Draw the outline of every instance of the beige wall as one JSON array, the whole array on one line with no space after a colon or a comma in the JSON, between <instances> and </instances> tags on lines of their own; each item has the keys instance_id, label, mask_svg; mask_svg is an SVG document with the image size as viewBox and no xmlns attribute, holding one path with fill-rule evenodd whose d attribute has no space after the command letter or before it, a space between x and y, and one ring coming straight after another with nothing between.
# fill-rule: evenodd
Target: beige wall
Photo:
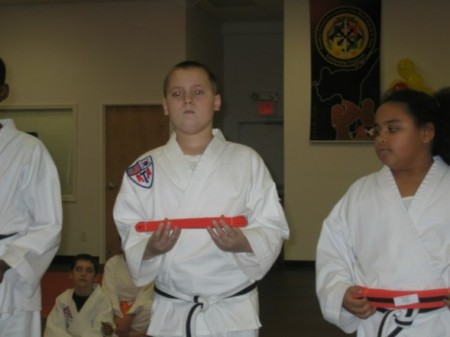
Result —
<instances>
[{"instance_id":1,"label":"beige wall","mask_svg":"<svg viewBox=\"0 0 450 337\"><path fill-rule=\"evenodd\" d=\"M332 207L355 179L379 168L380 164L374 154L371 145L353 144L309 143L310 103L310 47L309 0L285 0L285 70L285 199L286 211L292 232L291 238L285 246L285 257L289 260L315 260L315 248L322 222ZM434 89L450 84L450 68L448 64L450 57L450 48L448 48L450 2L437 0L412 2L405 0L383 0L382 5L381 46L381 82L383 91L387 89L392 80L397 79L396 65L400 59L407 57L412 59L417 65L426 85Z\"/></svg>"},{"instance_id":2,"label":"beige wall","mask_svg":"<svg viewBox=\"0 0 450 337\"><path fill-rule=\"evenodd\" d=\"M115 1L108 3L86 3L54 5L0 6L0 54L7 64L8 71L7 80L11 88L11 95L4 104L10 106L30 106L65 105L75 106L77 114L76 202L65 202L63 206L64 213L63 234L59 255L72 255L82 252L90 253L104 259L104 208L105 199L103 106L109 104L159 104L162 99L162 81L170 67L186 58L195 58L212 65L215 71L222 72L221 25L180 0L153 0L149 1ZM82 232L86 233L87 241L80 240Z\"/></svg>"},{"instance_id":3,"label":"beige wall","mask_svg":"<svg viewBox=\"0 0 450 337\"><path fill-rule=\"evenodd\" d=\"M8 81L11 86L11 97L3 104L12 106L73 105L77 107L77 198L75 202L64 204L64 222L63 239L59 254L71 255L81 251L104 257L104 176L103 105L108 104L152 104L161 102L161 82L168 68L185 57L200 59L210 64L220 75L221 61L221 44L217 22L185 8L180 0L153 0L148 2L138 1L54 5L0 6L0 54L8 65ZM353 180L380 167L369 144L311 144L308 139L309 132L310 86L309 11L308 0L286 0L285 7L284 39L285 195L286 212L292 231L291 239L285 245L285 257L290 260L313 260L317 238L324 218ZM408 57L416 61L427 86L438 88L447 84L450 78L448 38L450 28L448 21L450 3L437 0L415 2L413 7L407 0L384 0L383 8L381 68L383 90L396 76L395 67L400 58ZM87 232L87 242L80 240L80 232Z\"/></svg>"},{"instance_id":4,"label":"beige wall","mask_svg":"<svg viewBox=\"0 0 450 337\"><path fill-rule=\"evenodd\" d=\"M73 105L77 107L78 128L77 151L77 194L75 202L64 204L63 238L59 254L68 255L85 252L103 257L104 247L104 173L103 104L160 103L162 98L161 84L167 70L175 63L185 58L186 51L185 30L186 20L185 9L178 1L157 0L148 2L123 2L54 5L0 6L0 54L8 65L7 79L11 87L11 97L3 104L12 105ZM87 241L80 241L80 232L87 232Z\"/></svg>"},{"instance_id":5,"label":"beige wall","mask_svg":"<svg viewBox=\"0 0 450 337\"><path fill-rule=\"evenodd\" d=\"M187 16L186 35L187 39L186 46L186 57L189 59L197 60L208 65L215 74L219 77L218 80L222 80L223 66L223 47L222 30L220 22L212 18L203 12L199 11L196 7L190 6L187 11Z\"/></svg>"}]
</instances>

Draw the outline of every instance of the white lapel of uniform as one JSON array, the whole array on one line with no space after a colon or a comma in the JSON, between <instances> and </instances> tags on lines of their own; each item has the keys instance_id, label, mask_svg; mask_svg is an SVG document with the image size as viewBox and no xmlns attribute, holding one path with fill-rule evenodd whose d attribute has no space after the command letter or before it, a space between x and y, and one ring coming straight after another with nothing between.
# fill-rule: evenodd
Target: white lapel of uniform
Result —
<instances>
[{"instance_id":1,"label":"white lapel of uniform","mask_svg":"<svg viewBox=\"0 0 450 337\"><path fill-rule=\"evenodd\" d=\"M411 217L411 221L418 232L418 239L428 262L428 266L436 272L429 275L430 279L435 276L437 282L442 281L442 272L443 268L448 268L449 259L448 254L443 246L449 242L450 236L448 230L448 218L450 204L448 198L448 188L442 186L448 181L444 177L448 172L448 165L439 157L435 157L434 162L432 166L424 179L415 196L408 211Z\"/></svg>"},{"instance_id":2,"label":"white lapel of uniform","mask_svg":"<svg viewBox=\"0 0 450 337\"><path fill-rule=\"evenodd\" d=\"M390 170L386 166L380 171L379 182L381 189L388 201L387 206L390 210L386 210L390 215L389 227L387 235L396 237L398 241L398 248L404 252L399 255L405 257L400 261L391 261L394 263L401 264L405 269L405 273L410 272L414 273L416 280L420 283L419 279L423 279L424 284L431 282L432 284L435 277L439 278L440 275L435 274L435 266L428 252L422 239L423 237L419 226L428 224L420 224L416 222L421 213L425 212L431 196L434 192L439 183L438 176L442 176L444 170L441 165L435 163L430 170L422 183L413 199L409 209L407 209L402 199Z\"/></svg>"},{"instance_id":3,"label":"white lapel of uniform","mask_svg":"<svg viewBox=\"0 0 450 337\"><path fill-rule=\"evenodd\" d=\"M69 295L68 293L67 303L68 301L68 307L72 316L72 320L67 330L70 333L74 335L80 335L84 332L86 324L89 320L87 322L81 313L77 309L75 302L72 299L73 291L73 289Z\"/></svg>"},{"instance_id":4,"label":"white lapel of uniform","mask_svg":"<svg viewBox=\"0 0 450 337\"><path fill-rule=\"evenodd\" d=\"M184 191L183 196L174 214L174 217L191 217L202 216L201 213L205 211L203 194L208 180L208 176L213 172L212 168L220 157L226 145L225 139L222 133L218 130L214 130L214 136L210 143L203 154L194 171L192 171L185 156L182 152L174 137L170 139L167 149L167 159L171 164L164 168L170 170L170 175L176 185Z\"/></svg>"},{"instance_id":5,"label":"white lapel of uniform","mask_svg":"<svg viewBox=\"0 0 450 337\"><path fill-rule=\"evenodd\" d=\"M190 180L192 173L181 149L177 142L175 133L173 133L170 138L168 142L164 148L161 156L157 158L157 165L163 169L165 174L176 187L176 188L181 190L185 190ZM156 171L155 174L159 174Z\"/></svg>"},{"instance_id":6,"label":"white lapel of uniform","mask_svg":"<svg viewBox=\"0 0 450 337\"><path fill-rule=\"evenodd\" d=\"M447 172L448 168L447 166L440 157L435 157L434 162L415 195L409 209L410 214L413 222L421 216L429 207L429 203L434 199L439 197L436 193L436 191L439 187L442 181L443 175ZM416 226L420 226L422 224L415 223Z\"/></svg>"}]
</instances>

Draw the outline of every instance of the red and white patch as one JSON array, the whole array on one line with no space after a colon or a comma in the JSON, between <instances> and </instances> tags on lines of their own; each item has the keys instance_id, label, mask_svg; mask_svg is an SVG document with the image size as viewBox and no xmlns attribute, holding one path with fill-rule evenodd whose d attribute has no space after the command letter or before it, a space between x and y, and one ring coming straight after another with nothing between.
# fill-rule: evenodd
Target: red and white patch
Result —
<instances>
[{"instance_id":1,"label":"red and white patch","mask_svg":"<svg viewBox=\"0 0 450 337\"><path fill-rule=\"evenodd\" d=\"M126 171L128 176L133 182L142 187L147 188L151 188L153 183L153 161L151 155L145 158L137 161L135 163L128 167Z\"/></svg>"}]
</instances>

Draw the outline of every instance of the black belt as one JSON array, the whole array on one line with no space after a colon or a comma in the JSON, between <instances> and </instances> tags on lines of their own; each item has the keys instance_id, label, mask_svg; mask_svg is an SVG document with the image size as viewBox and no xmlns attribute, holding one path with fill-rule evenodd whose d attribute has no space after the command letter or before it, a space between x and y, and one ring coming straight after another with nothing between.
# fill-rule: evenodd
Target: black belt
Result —
<instances>
[{"instance_id":1,"label":"black belt","mask_svg":"<svg viewBox=\"0 0 450 337\"><path fill-rule=\"evenodd\" d=\"M413 321L409 320L402 321L396 318L395 317L395 321L398 326L386 337L394 337L398 335L405 327L412 325ZM382 331L388 317L391 313L397 309L376 308L376 310L384 314L378 330L377 337L382 337ZM419 314L421 313L425 313L440 309L441 308L422 308L418 309L403 309L407 310L405 318L411 317L414 311L417 310Z\"/></svg>"},{"instance_id":2,"label":"black belt","mask_svg":"<svg viewBox=\"0 0 450 337\"><path fill-rule=\"evenodd\" d=\"M2 235L0 235L0 240L2 240L15 235L17 234L17 232L15 233L8 234Z\"/></svg>"},{"instance_id":3,"label":"black belt","mask_svg":"<svg viewBox=\"0 0 450 337\"><path fill-rule=\"evenodd\" d=\"M192 337L191 326L191 321L196 309L199 309L203 308L204 304L203 302L200 302L202 296L196 295L192 297L193 305L189 311L186 322L186 337ZM257 287L257 282L255 282L237 292L231 295L224 298L224 299L229 298L240 296L245 294L249 292ZM163 291L155 286L154 289L155 292L160 295L167 298L173 299L184 300L169 294Z\"/></svg>"},{"instance_id":4,"label":"black belt","mask_svg":"<svg viewBox=\"0 0 450 337\"><path fill-rule=\"evenodd\" d=\"M422 308L418 309L418 313L425 313L433 311L440 309L441 309L441 307L439 308ZM389 312L395 310L402 310L402 309L398 309L384 308L376 308L376 311L383 313ZM409 309L403 309L404 310L411 310Z\"/></svg>"}]
</instances>

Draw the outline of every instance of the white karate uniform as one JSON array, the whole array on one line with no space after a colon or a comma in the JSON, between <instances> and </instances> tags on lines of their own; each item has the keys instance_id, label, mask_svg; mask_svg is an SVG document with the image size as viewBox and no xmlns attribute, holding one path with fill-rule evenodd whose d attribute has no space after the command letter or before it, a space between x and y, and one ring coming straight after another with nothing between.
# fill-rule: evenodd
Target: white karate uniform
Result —
<instances>
[{"instance_id":1,"label":"white karate uniform","mask_svg":"<svg viewBox=\"0 0 450 337\"><path fill-rule=\"evenodd\" d=\"M347 288L354 285L391 290L426 290L442 288L450 288L450 169L440 157L435 157L433 164L408 207L402 199L389 168L383 167L380 171L365 177L354 183L338 203L324 222L317 249L316 269L317 268L316 288L323 314L327 320L349 333L357 331L357 337L369 337L376 336L383 314L378 312L363 321L342 308L343 297ZM419 313L414 317L412 325L405 328L399 333L398 337L450 336L450 311L445 307L428 313ZM399 310L395 313L400 318L407 311ZM392 322L389 330L395 329L396 324Z\"/></svg>"},{"instance_id":2,"label":"white karate uniform","mask_svg":"<svg viewBox=\"0 0 450 337\"><path fill-rule=\"evenodd\" d=\"M25 312L34 312L40 323L41 293L39 285L42 276L51 262L59 247L62 219L61 193L58 175L53 161L45 147L37 138L17 130L12 120L0 120L3 126L0 130L0 235L15 234L0 241L0 259L4 260L11 268L5 273L3 281L0 285L0 327L1 335L8 336L10 331L3 325L3 321L11 322ZM40 328L32 336L40 336ZM25 332L26 327L21 324ZM18 323L23 321L17 318Z\"/></svg>"},{"instance_id":3,"label":"white karate uniform","mask_svg":"<svg viewBox=\"0 0 450 337\"><path fill-rule=\"evenodd\" d=\"M102 283L102 287L104 291L108 296L112 305L115 316L123 317L121 309L121 302L127 302L130 306L127 314L134 315L133 321L131 325L132 330L146 332L150 321L151 306L153 297L153 282L141 287L136 286L131 278L126 262L123 255L119 254L112 257L105 263Z\"/></svg>"},{"instance_id":4,"label":"white karate uniform","mask_svg":"<svg viewBox=\"0 0 450 337\"><path fill-rule=\"evenodd\" d=\"M277 193L276 187L267 169L259 155L248 147L226 141L219 130L213 130L214 136L195 167L190 166L189 161L183 153L173 133L168 143L141 156L126 172L114 209L114 216L132 277L137 284L145 284L156 278L156 287L179 298L199 295L208 302L193 322L192 331L198 335L224 335L228 332L257 330L260 326L258 315L258 295L256 289L238 297L223 298L234 294L265 275L279 254L283 240L288 238L289 230ZM217 247L205 229L183 229L176 246L169 252L145 261L141 259L150 233L137 233L134 227L138 221L167 219L223 216L236 216L243 214L248 218L248 226L242 229L255 253L232 253L223 251ZM182 300L174 300L155 294L152 311L152 317L148 334L154 336L183 336L186 315L193 304ZM134 175L138 167L142 167L142 175Z\"/></svg>"},{"instance_id":5,"label":"white karate uniform","mask_svg":"<svg viewBox=\"0 0 450 337\"><path fill-rule=\"evenodd\" d=\"M113 311L108 297L103 291L100 285L95 285L95 288L84 304L79 312L72 297L74 290L70 289L66 290L56 298L55 303L47 319L44 337L102 337L101 326L101 322L108 322L112 324L113 320Z\"/></svg>"}]
</instances>

